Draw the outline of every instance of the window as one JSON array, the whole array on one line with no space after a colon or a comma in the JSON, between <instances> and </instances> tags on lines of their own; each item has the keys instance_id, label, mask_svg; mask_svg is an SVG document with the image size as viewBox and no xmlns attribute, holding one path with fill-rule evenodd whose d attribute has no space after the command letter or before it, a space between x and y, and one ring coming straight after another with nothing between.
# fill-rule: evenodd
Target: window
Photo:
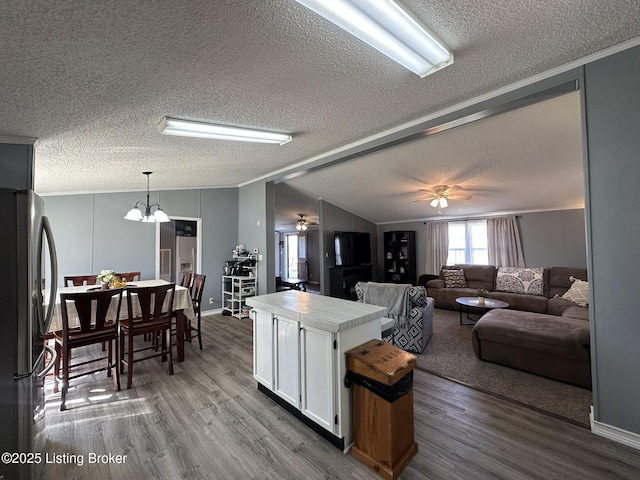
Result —
<instances>
[{"instance_id":1,"label":"window","mask_svg":"<svg viewBox=\"0 0 640 480\"><path fill-rule=\"evenodd\" d=\"M287 277L289 278L298 279L298 235L292 234L287 236Z\"/></svg>"},{"instance_id":2,"label":"window","mask_svg":"<svg viewBox=\"0 0 640 480\"><path fill-rule=\"evenodd\" d=\"M468 220L470 221L450 222L448 224L449 245L447 265L466 263L471 264L488 264L487 231L486 224L486 220Z\"/></svg>"},{"instance_id":3,"label":"window","mask_svg":"<svg viewBox=\"0 0 640 480\"><path fill-rule=\"evenodd\" d=\"M286 271L287 277L292 279L307 280L307 254L306 252L307 248L306 235L292 234L286 234L287 241L286 260Z\"/></svg>"}]
</instances>

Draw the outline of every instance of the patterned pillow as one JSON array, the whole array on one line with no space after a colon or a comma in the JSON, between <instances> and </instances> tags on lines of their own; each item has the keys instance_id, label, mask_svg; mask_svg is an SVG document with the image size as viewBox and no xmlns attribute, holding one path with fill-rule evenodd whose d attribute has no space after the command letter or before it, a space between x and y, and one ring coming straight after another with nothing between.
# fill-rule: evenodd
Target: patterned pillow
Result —
<instances>
[{"instance_id":1,"label":"patterned pillow","mask_svg":"<svg viewBox=\"0 0 640 480\"><path fill-rule=\"evenodd\" d=\"M573 282L569 290L562 295L562 298L575 303L582 307L587 307L589 303L589 286L587 281L583 281L572 276L569 279Z\"/></svg>"},{"instance_id":2,"label":"patterned pillow","mask_svg":"<svg viewBox=\"0 0 640 480\"><path fill-rule=\"evenodd\" d=\"M463 269L443 269L443 275L444 279L446 288L462 288L466 287L466 281Z\"/></svg>"},{"instance_id":3,"label":"patterned pillow","mask_svg":"<svg viewBox=\"0 0 640 480\"><path fill-rule=\"evenodd\" d=\"M543 278L544 268L499 267L496 279L496 290L505 292L536 295L543 295Z\"/></svg>"}]
</instances>

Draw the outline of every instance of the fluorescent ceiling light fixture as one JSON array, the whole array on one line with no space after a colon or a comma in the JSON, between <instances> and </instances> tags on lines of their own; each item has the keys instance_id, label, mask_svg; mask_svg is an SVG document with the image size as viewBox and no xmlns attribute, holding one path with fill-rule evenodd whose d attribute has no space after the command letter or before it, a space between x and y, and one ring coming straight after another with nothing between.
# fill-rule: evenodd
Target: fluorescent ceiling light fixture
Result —
<instances>
[{"instance_id":1,"label":"fluorescent ceiling light fixture","mask_svg":"<svg viewBox=\"0 0 640 480\"><path fill-rule=\"evenodd\" d=\"M176 119L164 117L158 127L162 134L224 140L251 142L259 143L284 144L289 142L293 139L290 134L277 133L218 125L192 121Z\"/></svg>"},{"instance_id":2,"label":"fluorescent ceiling light fixture","mask_svg":"<svg viewBox=\"0 0 640 480\"><path fill-rule=\"evenodd\" d=\"M453 63L453 54L446 47L392 0L296 0L300 3L373 47L421 77L426 76Z\"/></svg>"}]
</instances>

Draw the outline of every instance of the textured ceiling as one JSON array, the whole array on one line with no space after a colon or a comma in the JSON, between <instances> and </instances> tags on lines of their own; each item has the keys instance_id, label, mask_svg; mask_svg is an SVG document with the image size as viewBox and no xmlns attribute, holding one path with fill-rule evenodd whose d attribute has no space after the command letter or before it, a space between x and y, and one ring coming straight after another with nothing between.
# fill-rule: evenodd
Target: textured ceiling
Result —
<instances>
[{"instance_id":1,"label":"textured ceiling","mask_svg":"<svg viewBox=\"0 0 640 480\"><path fill-rule=\"evenodd\" d=\"M362 217L381 223L453 216L470 216L523 211L580 208L584 206L583 152L581 135L580 98L576 91L553 99L491 117L460 127L365 156L288 181L282 194L276 188L277 204L282 212L292 190L312 198L321 197ZM429 194L419 189L429 190L440 184L462 186L465 194L473 196L470 200L452 200L440 215L429 203Z\"/></svg>"},{"instance_id":2,"label":"textured ceiling","mask_svg":"<svg viewBox=\"0 0 640 480\"><path fill-rule=\"evenodd\" d=\"M556 1L399 0L454 51L455 63L423 80L292 0L222 0L150 1L108 0L97 2L26 0L0 3L0 135L36 137L36 191L42 194L142 190L145 186L142 170L152 170L151 189L237 186L391 128L410 122L617 44L640 36L640 1ZM436 161L454 153L446 139L453 131L379 154L393 156L393 164L407 161L402 155L431 159L429 168L414 179L408 167L367 170L367 181L376 184L382 174L391 188L380 195L380 205L361 205L362 188L354 188L354 197L317 189L310 193L351 209L374 222L422 218L414 191L441 182L467 183L475 198L493 203L490 178L503 184L523 170L505 175L505 165L531 172L536 168L495 153L480 155L471 138L455 146L472 163L460 164L454 172ZM292 133L294 141L282 146L204 140L159 135L157 124L166 116ZM561 205L574 204L576 193L564 172L541 180L542 173L530 177L519 191L548 189L558 176L556 190L571 191ZM557 140L536 146L548 149L530 162L580 153ZM509 125L509 135L495 136L494 144L518 138L536 147L516 132L518 125ZM351 176L328 170L318 176L332 187L336 179ZM522 155L522 147L511 142L499 150L509 156ZM521 208L518 203L506 203L507 191L497 209ZM549 152L552 146L574 151ZM419 149L429 146L429 156ZM392 163L379 158L377 164ZM392 201L395 194L403 203Z\"/></svg>"}]
</instances>

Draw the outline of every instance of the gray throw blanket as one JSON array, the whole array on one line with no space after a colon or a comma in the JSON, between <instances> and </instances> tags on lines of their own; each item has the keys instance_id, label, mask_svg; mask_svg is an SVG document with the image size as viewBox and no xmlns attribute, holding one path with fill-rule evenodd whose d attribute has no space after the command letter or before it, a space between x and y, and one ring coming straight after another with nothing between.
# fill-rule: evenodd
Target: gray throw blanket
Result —
<instances>
[{"instance_id":1,"label":"gray throw blanket","mask_svg":"<svg viewBox=\"0 0 640 480\"><path fill-rule=\"evenodd\" d=\"M396 325L400 327L406 327L406 323L410 308L410 299L409 290L412 285L402 284L378 283L369 282L365 284L363 291L363 303L374 305L388 307L388 316L396 321Z\"/></svg>"}]
</instances>

